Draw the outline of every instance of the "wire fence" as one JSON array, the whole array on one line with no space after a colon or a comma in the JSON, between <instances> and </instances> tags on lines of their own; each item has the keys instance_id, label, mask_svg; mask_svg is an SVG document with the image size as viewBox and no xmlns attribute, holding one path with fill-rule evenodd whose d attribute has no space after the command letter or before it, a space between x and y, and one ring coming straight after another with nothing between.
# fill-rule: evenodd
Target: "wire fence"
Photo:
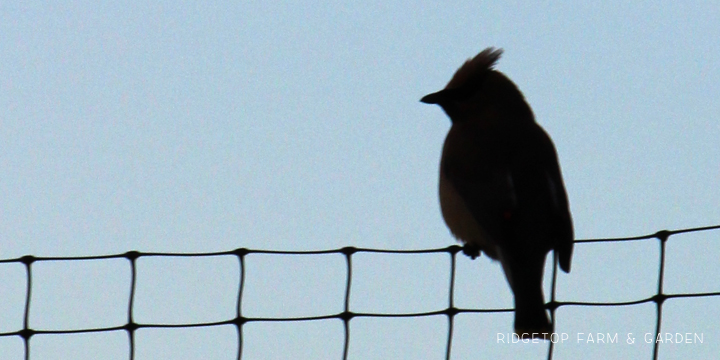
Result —
<instances>
[{"instance_id":1,"label":"wire fence","mask_svg":"<svg viewBox=\"0 0 720 360\"><path fill-rule=\"evenodd\" d=\"M330 250L308 251L281 251L240 248L228 251L200 253L169 253L130 251L121 254L69 257L38 257L30 255L12 259L0 259L0 263L20 263L24 265L27 280L22 330L7 332L0 332L0 337L20 337L24 344L25 359L30 359L30 343L33 336L53 334L69 334L126 331L129 341L129 360L135 360L135 334L140 329L157 328L191 328L233 325L237 331L238 350L237 359L243 359L243 325L254 322L288 322L336 319L343 321L344 331L344 339L342 359L347 359L350 340L350 321L355 318L413 318L443 315L447 317L448 323L445 358L451 360L454 320L456 315L466 313L490 313L513 312L512 308L496 309L483 309L459 308L454 305L455 291L456 258L462 247L454 245L441 248L413 250L395 250L349 247ZM137 279L137 259L148 257L210 257L212 256L235 256L239 262L240 273L235 317L222 321L179 324L141 323L134 321L134 308ZM120 326L64 330L52 330L34 329L29 327L30 306L32 300L33 264L48 261L73 261L104 260L108 259L125 259L130 263L131 273L130 290L127 311L127 322ZM346 277L343 312L318 316L298 317L247 317L242 314L243 294L245 287L245 259L248 254L302 255L342 254L346 263ZM352 255L359 253L416 254L447 253L450 258L450 276L447 307L433 311L410 313L370 313L351 311L350 298L353 275ZM671 236L677 234L720 229L720 225L703 227L660 231L653 234L635 237L576 240L576 244L607 242L648 241L657 240L660 246L657 292L648 298L622 302L572 302L556 300L557 261L555 257L552 276L550 300L546 305L554 325L556 310L561 307L572 306L605 306L616 307L652 303L656 303L656 317L655 336L661 335L663 304L669 298L720 297L720 292L684 293L667 294L663 292L666 250L666 243ZM552 359L555 341L549 341L547 360ZM652 359L657 360L660 341L654 343Z\"/></svg>"}]
</instances>

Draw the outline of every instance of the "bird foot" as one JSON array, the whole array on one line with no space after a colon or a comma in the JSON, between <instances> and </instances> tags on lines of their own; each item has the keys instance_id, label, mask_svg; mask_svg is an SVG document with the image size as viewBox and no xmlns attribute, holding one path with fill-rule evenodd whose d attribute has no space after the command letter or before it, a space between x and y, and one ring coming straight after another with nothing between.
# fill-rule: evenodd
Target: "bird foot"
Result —
<instances>
[{"instance_id":1,"label":"bird foot","mask_svg":"<svg viewBox=\"0 0 720 360\"><path fill-rule=\"evenodd\" d=\"M462 247L462 252L473 260L480 256L480 248L475 245L472 245L467 243Z\"/></svg>"}]
</instances>

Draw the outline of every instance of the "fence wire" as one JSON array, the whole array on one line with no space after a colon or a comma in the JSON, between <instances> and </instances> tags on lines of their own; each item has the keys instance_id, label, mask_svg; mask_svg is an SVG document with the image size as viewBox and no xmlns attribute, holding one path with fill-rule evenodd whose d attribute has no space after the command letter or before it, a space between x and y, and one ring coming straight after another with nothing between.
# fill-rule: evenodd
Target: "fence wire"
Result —
<instances>
[{"instance_id":1,"label":"fence wire","mask_svg":"<svg viewBox=\"0 0 720 360\"><path fill-rule=\"evenodd\" d=\"M0 259L0 263L20 263L24 265L27 280L23 322L23 328L13 332L0 332L0 337L19 337L23 339L25 360L30 358L30 341L35 335L89 333L126 331L129 341L129 359L135 360L135 335L138 329L157 328L190 328L232 325L237 329L238 347L237 359L243 359L243 325L254 322L287 322L338 319L342 321L344 326L344 341L342 359L347 359L350 340L350 321L355 318L411 318L444 315L448 320L448 330L445 356L447 360L451 359L454 319L458 314L469 313L488 313L513 312L513 308L497 309L483 309L459 308L454 305L456 262L457 254L463 250L461 246L453 245L441 248L412 250L397 250L349 247L329 250L307 251L288 251L262 250L243 248L219 252L192 253L152 252L129 251L125 253L93 256L61 257L38 257L30 255L12 259ZM235 256L239 262L239 289L236 302L236 317L222 321L179 324L141 323L134 321L133 312L137 279L137 260L142 257L209 257L212 256ZM109 259L126 259L131 265L131 282L127 313L127 322L120 326L64 330L52 330L34 329L29 327L30 306L32 298L33 264L46 261L73 261L104 260ZM344 310L340 313L317 316L297 317L247 317L242 314L242 303L245 284L245 257L250 254L300 255L342 254L346 262L346 280L344 300ZM377 313L355 312L350 309L350 299L352 280L352 257L358 253L414 254L447 253L450 257L450 278L448 290L448 304L446 308L433 311L410 313ZM550 300L545 306L550 312L553 326L555 322L555 313L558 308L566 306L607 306L612 307L629 306L652 302L656 304L656 321L655 338L661 333L663 303L669 298L720 297L720 291L712 292L665 294L663 290L666 250L666 243L671 236L677 234L720 229L720 225L675 230L663 230L652 234L634 237L575 240L576 245L604 242L623 242L657 240L660 246L657 292L648 298L621 302L573 302L556 300L557 259L553 258L553 267ZM549 341L547 360L553 359L554 342ZM657 360L660 341L654 343L652 359Z\"/></svg>"}]
</instances>

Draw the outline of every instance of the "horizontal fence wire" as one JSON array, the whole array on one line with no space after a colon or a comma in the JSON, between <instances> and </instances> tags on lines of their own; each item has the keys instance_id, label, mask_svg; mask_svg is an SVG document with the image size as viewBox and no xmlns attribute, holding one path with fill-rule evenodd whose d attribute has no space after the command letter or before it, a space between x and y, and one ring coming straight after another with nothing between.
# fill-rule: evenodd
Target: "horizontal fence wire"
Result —
<instances>
[{"instance_id":1,"label":"horizontal fence wire","mask_svg":"<svg viewBox=\"0 0 720 360\"><path fill-rule=\"evenodd\" d=\"M118 331L126 331L129 341L129 359L135 360L135 334L138 329L157 328L191 328L233 325L237 329L238 343L237 359L243 359L243 325L254 322L284 322L338 319L342 321L344 326L344 341L342 359L347 359L350 340L350 323L353 318L411 318L444 315L448 320L448 329L445 358L451 360L454 320L456 315L466 313L492 313L513 312L512 308L497 308L487 309L459 308L454 305L456 262L457 255L463 248L457 245L429 249L403 250L364 248L350 246L337 249L301 251L265 250L242 248L217 252L186 253L129 251L124 253L107 255L42 257L29 255L11 259L0 259L0 263L20 263L24 265L27 279L23 323L23 328L16 331L0 332L0 337L19 337L23 339L25 360L30 358L30 339L38 335L92 333ZM240 272L235 317L222 321L179 324L141 323L134 321L133 312L137 279L137 268L136 263L139 258L156 257L212 257L214 256L233 256L238 259ZM127 322L120 326L64 330L47 330L30 328L28 322L32 297L33 264L48 261L73 261L104 260L125 258L130 264L131 271L130 292L127 311ZM344 310L339 313L316 316L296 317L247 317L242 315L242 303L245 284L245 257L250 254L287 255L309 255L342 254L346 261L346 279L344 299ZM350 299L352 279L352 257L358 253L404 254L421 254L444 253L450 256L450 280L448 290L448 307L434 311L409 313L377 313L357 312L350 310ZM712 292L667 294L663 292L663 287L666 251L664 246L670 237L677 234L720 229L720 225L673 230L663 230L652 234L634 237L574 240L576 244L641 241L658 241L660 246L657 292L648 298L619 302L590 302L556 301L557 258L554 258L550 300L545 306L550 312L553 325L555 320L555 313L558 308L568 306L627 306L649 303L656 303L656 323L655 336L661 333L663 301L672 298L687 298L720 296L720 291ZM547 360L553 359L554 341L549 341ZM659 341L655 341L653 349L652 359L658 360Z\"/></svg>"}]
</instances>

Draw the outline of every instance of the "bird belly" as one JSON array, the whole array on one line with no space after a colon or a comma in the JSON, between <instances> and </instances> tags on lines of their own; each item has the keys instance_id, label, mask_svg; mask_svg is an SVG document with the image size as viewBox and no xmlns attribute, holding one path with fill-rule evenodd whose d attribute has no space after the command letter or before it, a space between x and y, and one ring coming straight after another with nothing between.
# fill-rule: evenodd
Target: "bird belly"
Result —
<instances>
[{"instance_id":1,"label":"bird belly","mask_svg":"<svg viewBox=\"0 0 720 360\"><path fill-rule=\"evenodd\" d=\"M444 220L453 235L459 240L465 243L476 246L490 257L497 260L497 255L495 250L495 246L485 231L479 225L450 181L441 172L439 190L441 210Z\"/></svg>"}]
</instances>

